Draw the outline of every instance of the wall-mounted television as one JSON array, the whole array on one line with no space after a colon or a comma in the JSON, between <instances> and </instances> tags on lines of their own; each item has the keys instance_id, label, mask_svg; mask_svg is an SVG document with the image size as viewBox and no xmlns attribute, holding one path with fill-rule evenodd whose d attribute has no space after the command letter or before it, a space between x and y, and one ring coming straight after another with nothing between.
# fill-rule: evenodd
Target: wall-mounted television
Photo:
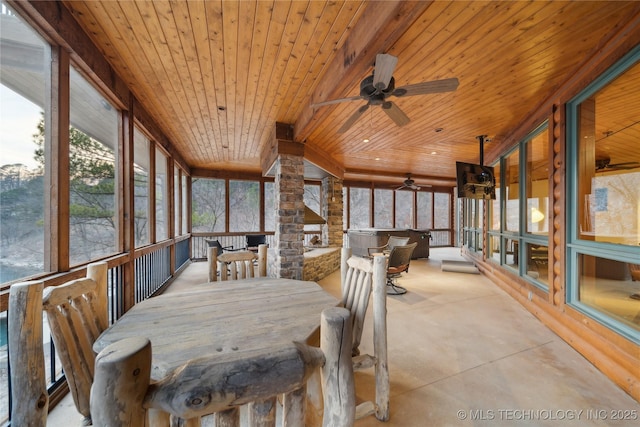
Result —
<instances>
[{"instance_id":1,"label":"wall-mounted television","mask_svg":"<svg viewBox=\"0 0 640 427\"><path fill-rule=\"evenodd\" d=\"M457 183L458 191L458 197L477 199L495 199L495 180L493 167L486 166L462 162L456 162Z\"/></svg>"}]
</instances>

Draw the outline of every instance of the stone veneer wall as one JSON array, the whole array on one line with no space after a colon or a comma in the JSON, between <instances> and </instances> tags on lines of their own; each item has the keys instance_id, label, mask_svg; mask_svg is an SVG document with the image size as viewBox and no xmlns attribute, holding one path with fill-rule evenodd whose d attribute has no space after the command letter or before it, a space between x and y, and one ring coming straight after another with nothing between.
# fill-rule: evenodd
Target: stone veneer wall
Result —
<instances>
[{"instance_id":1,"label":"stone veneer wall","mask_svg":"<svg viewBox=\"0 0 640 427\"><path fill-rule=\"evenodd\" d=\"M341 259L341 247L333 247L331 248L318 248L304 254L304 263L302 280L313 281L318 281L326 277L332 273L340 269ZM267 277L277 277L276 274L277 267L276 262L276 250L269 247L267 259Z\"/></svg>"},{"instance_id":2,"label":"stone veneer wall","mask_svg":"<svg viewBox=\"0 0 640 427\"><path fill-rule=\"evenodd\" d=\"M321 215L327 221L322 227L322 245L332 247L341 247L343 243L343 181L332 176L322 179L322 193L323 199Z\"/></svg>"},{"instance_id":3,"label":"stone veneer wall","mask_svg":"<svg viewBox=\"0 0 640 427\"><path fill-rule=\"evenodd\" d=\"M305 253L304 259L303 280L312 281L319 281L335 271L340 269L341 259L341 247L333 247L331 248L323 248L313 249L312 251Z\"/></svg>"},{"instance_id":4,"label":"stone veneer wall","mask_svg":"<svg viewBox=\"0 0 640 427\"><path fill-rule=\"evenodd\" d=\"M304 207L303 197L304 189L304 165L302 156L280 154L276 163L275 183L276 211L276 228L275 239L276 243L275 254L275 277L301 280L303 276L303 267Z\"/></svg>"}]
</instances>

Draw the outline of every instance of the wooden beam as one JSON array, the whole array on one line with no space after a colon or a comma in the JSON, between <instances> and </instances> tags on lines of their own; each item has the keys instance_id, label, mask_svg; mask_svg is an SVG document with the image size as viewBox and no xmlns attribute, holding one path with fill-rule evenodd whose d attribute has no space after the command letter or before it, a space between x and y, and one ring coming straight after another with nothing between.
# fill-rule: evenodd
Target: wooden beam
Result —
<instances>
[{"instance_id":1,"label":"wooden beam","mask_svg":"<svg viewBox=\"0 0 640 427\"><path fill-rule=\"evenodd\" d=\"M374 62L377 54L385 52L396 42L424 11L431 5L432 1L378 1L369 3L366 9L352 30L349 37L338 50L327 68L328 72L317 85L308 105L294 125L294 141L304 141L312 131L315 125L328 115L330 109L326 108L315 110L310 106L314 103L344 96L349 88L357 81L361 80Z\"/></svg>"}]
</instances>

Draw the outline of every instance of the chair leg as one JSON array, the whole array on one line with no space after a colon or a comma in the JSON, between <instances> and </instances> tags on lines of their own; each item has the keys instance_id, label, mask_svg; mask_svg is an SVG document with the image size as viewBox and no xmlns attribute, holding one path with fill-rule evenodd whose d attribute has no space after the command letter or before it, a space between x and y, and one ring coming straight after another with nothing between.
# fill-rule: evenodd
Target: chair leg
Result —
<instances>
[{"instance_id":1,"label":"chair leg","mask_svg":"<svg viewBox=\"0 0 640 427\"><path fill-rule=\"evenodd\" d=\"M407 293L407 289L397 284L395 281L397 277L388 277L387 280L387 294L390 295L401 295Z\"/></svg>"}]
</instances>

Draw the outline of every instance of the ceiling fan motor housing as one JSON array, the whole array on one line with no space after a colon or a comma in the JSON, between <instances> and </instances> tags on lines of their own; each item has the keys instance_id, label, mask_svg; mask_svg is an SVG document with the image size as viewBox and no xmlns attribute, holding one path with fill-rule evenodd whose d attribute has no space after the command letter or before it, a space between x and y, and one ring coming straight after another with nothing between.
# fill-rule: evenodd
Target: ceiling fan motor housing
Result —
<instances>
[{"instance_id":1,"label":"ceiling fan motor housing","mask_svg":"<svg viewBox=\"0 0 640 427\"><path fill-rule=\"evenodd\" d=\"M395 88L395 79L392 77L388 85L385 89L381 91L374 87L373 82L374 76L370 75L363 80L360 85L360 96L368 99L370 105L381 105L385 102L385 97L391 94Z\"/></svg>"}]
</instances>

